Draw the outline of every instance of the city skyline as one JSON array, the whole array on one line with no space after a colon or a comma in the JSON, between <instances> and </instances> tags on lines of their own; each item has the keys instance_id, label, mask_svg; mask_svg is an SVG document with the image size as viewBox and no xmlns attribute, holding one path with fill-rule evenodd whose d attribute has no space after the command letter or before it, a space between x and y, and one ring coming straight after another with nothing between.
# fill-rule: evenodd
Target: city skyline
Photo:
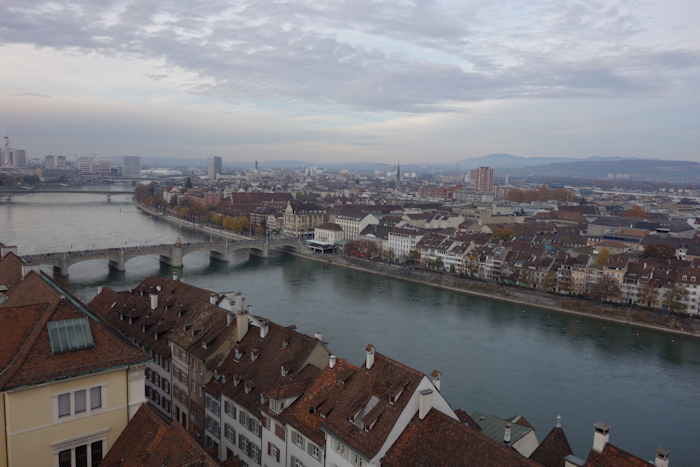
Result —
<instances>
[{"instance_id":1,"label":"city skyline","mask_svg":"<svg viewBox=\"0 0 700 467\"><path fill-rule=\"evenodd\" d=\"M412 164L427 159L449 162L495 152L549 156L636 156L699 161L695 109L699 101L692 88L700 73L700 36L691 23L700 6L691 1L634 3L625 1L533 2L419 2L415 4L380 2L267 4L191 2L143 5L112 1L36 4L10 0L0 6L0 44L5 72L1 78L0 109L0 129L35 157L55 153L186 157L220 155L224 160L393 161Z\"/></svg>"}]
</instances>

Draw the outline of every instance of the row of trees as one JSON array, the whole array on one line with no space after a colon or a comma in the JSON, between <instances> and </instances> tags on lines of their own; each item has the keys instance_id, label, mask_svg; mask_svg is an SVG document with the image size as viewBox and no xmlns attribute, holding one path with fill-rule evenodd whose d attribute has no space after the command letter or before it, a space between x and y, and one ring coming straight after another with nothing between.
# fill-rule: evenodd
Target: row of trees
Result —
<instances>
[{"instance_id":1,"label":"row of trees","mask_svg":"<svg viewBox=\"0 0 700 467\"><path fill-rule=\"evenodd\" d=\"M551 189L545 185L533 190L515 189L510 189L506 195L506 199L515 202L551 201L573 201L576 197L574 192L563 188Z\"/></svg>"}]
</instances>

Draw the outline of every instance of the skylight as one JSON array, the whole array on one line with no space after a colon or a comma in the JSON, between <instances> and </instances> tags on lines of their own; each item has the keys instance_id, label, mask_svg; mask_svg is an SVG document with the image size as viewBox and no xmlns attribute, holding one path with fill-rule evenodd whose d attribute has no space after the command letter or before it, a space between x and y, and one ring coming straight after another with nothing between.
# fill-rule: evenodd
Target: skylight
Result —
<instances>
[{"instance_id":1,"label":"skylight","mask_svg":"<svg viewBox=\"0 0 700 467\"><path fill-rule=\"evenodd\" d=\"M94 347L94 340L87 318L77 318L64 320L48 322L48 329L50 345L52 353L57 354Z\"/></svg>"}]
</instances>

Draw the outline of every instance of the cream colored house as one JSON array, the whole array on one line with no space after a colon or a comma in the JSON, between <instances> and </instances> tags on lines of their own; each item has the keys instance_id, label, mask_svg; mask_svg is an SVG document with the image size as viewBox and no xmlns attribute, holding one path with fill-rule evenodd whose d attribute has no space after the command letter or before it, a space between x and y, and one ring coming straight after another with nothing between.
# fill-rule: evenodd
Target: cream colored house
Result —
<instances>
[{"instance_id":1,"label":"cream colored house","mask_svg":"<svg viewBox=\"0 0 700 467\"><path fill-rule=\"evenodd\" d=\"M128 343L86 309L77 299L65 294L53 303L26 304L0 307L0 467L46 466L57 467L94 467L102 459L144 401L144 366L148 359L142 351ZM61 289L47 278L33 273L29 279L45 290L54 289L58 295Z\"/></svg>"}]
</instances>

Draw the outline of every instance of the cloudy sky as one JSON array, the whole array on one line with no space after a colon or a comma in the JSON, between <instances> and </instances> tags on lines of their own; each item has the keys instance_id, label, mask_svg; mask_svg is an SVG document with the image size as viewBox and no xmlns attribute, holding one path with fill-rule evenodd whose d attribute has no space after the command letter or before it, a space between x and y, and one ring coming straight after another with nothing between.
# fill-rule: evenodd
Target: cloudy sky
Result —
<instances>
[{"instance_id":1,"label":"cloudy sky","mask_svg":"<svg viewBox=\"0 0 700 467\"><path fill-rule=\"evenodd\" d=\"M11 135L14 146L27 148L34 157L50 153L200 157L217 154L231 161L286 159L324 161L447 162L495 152L545 156L619 155L700 160L700 27L700 1L691 0L162 0L0 0L0 131Z\"/></svg>"}]
</instances>

